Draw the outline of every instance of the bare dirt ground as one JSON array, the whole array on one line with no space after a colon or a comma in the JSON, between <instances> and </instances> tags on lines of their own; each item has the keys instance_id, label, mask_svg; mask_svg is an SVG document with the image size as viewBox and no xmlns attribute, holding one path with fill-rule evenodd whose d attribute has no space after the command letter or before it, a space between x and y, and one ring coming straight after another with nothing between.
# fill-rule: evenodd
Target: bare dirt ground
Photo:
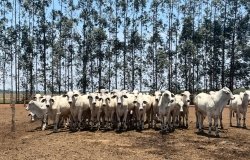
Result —
<instances>
[{"instance_id":1,"label":"bare dirt ground","mask_svg":"<svg viewBox=\"0 0 250 160\"><path fill-rule=\"evenodd\" d=\"M172 133L163 135L156 131L151 129L140 132L132 131L124 132L119 134L113 131L105 132L100 131L92 132L86 131L71 133L67 130L61 129L59 133L52 133L52 130L41 131L39 127L41 122L30 123L28 114L23 105L16 105L16 132L10 132L11 126L11 110L9 105L0 105L0 160L4 159L12 160L16 159L21 160L23 159L28 160L68 159L82 159L95 160L99 159L118 160L123 160L156 159L204 159L250 159L250 129L243 129L229 126L228 108L224 109L223 115L224 129L220 133L220 138L210 137L207 134L201 135L196 134L195 123L194 108L190 106L190 118L189 129L177 129ZM247 126L250 128L250 109L248 109L247 120ZM236 124L234 119L233 125Z\"/></svg>"}]
</instances>

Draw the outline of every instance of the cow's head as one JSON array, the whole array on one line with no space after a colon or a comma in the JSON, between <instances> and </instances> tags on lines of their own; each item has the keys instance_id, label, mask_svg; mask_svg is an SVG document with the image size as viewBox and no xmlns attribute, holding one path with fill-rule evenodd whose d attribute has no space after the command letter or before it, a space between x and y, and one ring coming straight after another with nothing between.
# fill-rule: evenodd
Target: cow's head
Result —
<instances>
[{"instance_id":1,"label":"cow's head","mask_svg":"<svg viewBox=\"0 0 250 160\"><path fill-rule=\"evenodd\" d=\"M88 95L89 103L92 105L96 105L96 103L99 98L99 94L97 93L91 93Z\"/></svg>"},{"instance_id":2,"label":"cow's head","mask_svg":"<svg viewBox=\"0 0 250 160\"><path fill-rule=\"evenodd\" d=\"M223 87L222 90L222 92L228 96L230 100L231 98L231 100L235 99L235 98L232 93L231 90L227 87Z\"/></svg>"},{"instance_id":3,"label":"cow's head","mask_svg":"<svg viewBox=\"0 0 250 160\"><path fill-rule=\"evenodd\" d=\"M99 100L101 104L101 106L103 106L104 107L109 105L110 101L110 99L108 95L104 94L104 95L99 96Z\"/></svg>"},{"instance_id":4,"label":"cow's head","mask_svg":"<svg viewBox=\"0 0 250 160\"><path fill-rule=\"evenodd\" d=\"M181 95L176 95L174 99L175 104L180 108L180 112L183 112L183 108L184 104L183 96Z\"/></svg>"},{"instance_id":5,"label":"cow's head","mask_svg":"<svg viewBox=\"0 0 250 160\"><path fill-rule=\"evenodd\" d=\"M63 95L63 97L67 97L67 100L70 105L72 105L72 103L74 103L79 95L80 95L78 91L73 91L75 92L71 91L68 91L67 93Z\"/></svg>"},{"instance_id":6,"label":"cow's head","mask_svg":"<svg viewBox=\"0 0 250 160\"><path fill-rule=\"evenodd\" d=\"M145 97L145 95L139 95L134 101L135 106L137 107L139 111L143 111L148 103L148 102Z\"/></svg>"},{"instance_id":7,"label":"cow's head","mask_svg":"<svg viewBox=\"0 0 250 160\"><path fill-rule=\"evenodd\" d=\"M181 93L182 98L183 96L183 101L185 105L190 105L190 95L191 95L189 91L183 91L185 92Z\"/></svg>"},{"instance_id":8,"label":"cow's head","mask_svg":"<svg viewBox=\"0 0 250 160\"><path fill-rule=\"evenodd\" d=\"M155 93L153 94L155 98L155 101L158 102L159 102L160 98L162 94L160 91L155 91Z\"/></svg>"},{"instance_id":9,"label":"cow's head","mask_svg":"<svg viewBox=\"0 0 250 160\"><path fill-rule=\"evenodd\" d=\"M35 97L34 95L33 100L38 101L39 101L44 97L40 95L42 94L35 94Z\"/></svg>"},{"instance_id":10,"label":"cow's head","mask_svg":"<svg viewBox=\"0 0 250 160\"><path fill-rule=\"evenodd\" d=\"M112 97L113 98L117 98L117 104L119 105L123 104L124 98L128 98L125 92L124 92L119 91L115 93Z\"/></svg>"},{"instance_id":11,"label":"cow's head","mask_svg":"<svg viewBox=\"0 0 250 160\"><path fill-rule=\"evenodd\" d=\"M55 102L54 101L50 95L47 95L43 96L43 98L41 100L42 103L45 103L46 107L48 107L53 106L51 105Z\"/></svg>"}]
</instances>

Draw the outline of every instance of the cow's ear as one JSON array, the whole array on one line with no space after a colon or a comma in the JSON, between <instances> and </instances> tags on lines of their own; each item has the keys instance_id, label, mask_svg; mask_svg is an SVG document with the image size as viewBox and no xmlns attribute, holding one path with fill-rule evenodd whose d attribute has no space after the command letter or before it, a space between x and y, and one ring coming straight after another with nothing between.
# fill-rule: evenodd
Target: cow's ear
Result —
<instances>
[{"instance_id":1,"label":"cow's ear","mask_svg":"<svg viewBox=\"0 0 250 160\"><path fill-rule=\"evenodd\" d=\"M128 98L127 95L123 95L124 98Z\"/></svg>"},{"instance_id":2,"label":"cow's ear","mask_svg":"<svg viewBox=\"0 0 250 160\"><path fill-rule=\"evenodd\" d=\"M109 101L110 101L110 98L105 98Z\"/></svg>"},{"instance_id":3,"label":"cow's ear","mask_svg":"<svg viewBox=\"0 0 250 160\"><path fill-rule=\"evenodd\" d=\"M116 98L118 96L114 95L110 98Z\"/></svg>"},{"instance_id":4,"label":"cow's ear","mask_svg":"<svg viewBox=\"0 0 250 160\"><path fill-rule=\"evenodd\" d=\"M69 95L65 94L63 95L61 96L63 97L67 97Z\"/></svg>"},{"instance_id":5,"label":"cow's ear","mask_svg":"<svg viewBox=\"0 0 250 160\"><path fill-rule=\"evenodd\" d=\"M175 97L176 96L172 93L171 92L171 97Z\"/></svg>"}]
</instances>

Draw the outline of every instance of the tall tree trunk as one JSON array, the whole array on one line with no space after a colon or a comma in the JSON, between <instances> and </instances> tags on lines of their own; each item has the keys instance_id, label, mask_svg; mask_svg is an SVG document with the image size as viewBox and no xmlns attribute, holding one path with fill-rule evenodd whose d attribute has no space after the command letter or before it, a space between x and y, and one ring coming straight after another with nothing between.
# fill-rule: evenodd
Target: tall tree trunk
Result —
<instances>
[{"instance_id":1,"label":"tall tree trunk","mask_svg":"<svg viewBox=\"0 0 250 160\"><path fill-rule=\"evenodd\" d=\"M222 67L221 73L222 71L221 76L222 76L221 79L221 87L224 87L225 85L225 38L226 26L227 10L227 0L225 0L224 5L224 13L223 28L223 36L222 51L222 58L221 69Z\"/></svg>"},{"instance_id":2,"label":"tall tree trunk","mask_svg":"<svg viewBox=\"0 0 250 160\"><path fill-rule=\"evenodd\" d=\"M44 0L43 3L43 56L44 54L43 59L44 57L43 62L43 70L44 86L44 94L48 93L47 92L47 88L45 87L47 87L46 74L46 57L47 59L46 52L46 42L47 44L46 39L46 25L45 27L46 23L46 18L45 7Z\"/></svg>"},{"instance_id":3,"label":"tall tree trunk","mask_svg":"<svg viewBox=\"0 0 250 160\"><path fill-rule=\"evenodd\" d=\"M168 43L169 47L169 64L168 79L168 88L171 92L172 90L172 86L171 88L172 84L172 21L173 7L172 0L170 2L170 4L169 9L170 7L169 16L169 45Z\"/></svg>"},{"instance_id":4,"label":"tall tree trunk","mask_svg":"<svg viewBox=\"0 0 250 160\"><path fill-rule=\"evenodd\" d=\"M142 75L143 69L142 71L143 59L143 42L141 39L140 43L141 41L140 54L140 58L141 58L140 62L139 77L139 83L140 93L142 90ZM140 29L141 34L140 32L141 37L143 37L143 24L144 26L143 19L143 13L144 11L142 3L141 5L141 11L140 26L141 24Z\"/></svg>"},{"instance_id":5,"label":"tall tree trunk","mask_svg":"<svg viewBox=\"0 0 250 160\"><path fill-rule=\"evenodd\" d=\"M125 3L126 7L125 5L124 22L124 32L123 30L124 34L124 41L123 48L124 46L123 51L123 89L126 89L126 71L127 73L126 68L127 70L126 64L126 60L127 44L127 21L126 23L127 19L127 12L128 2L129 1L125 0Z\"/></svg>"},{"instance_id":6,"label":"tall tree trunk","mask_svg":"<svg viewBox=\"0 0 250 160\"><path fill-rule=\"evenodd\" d=\"M52 36L51 49L51 60L52 58L51 65L51 94L54 95L54 55L55 57L54 52L54 23L55 17L54 12L53 12L52 13L52 27L51 29L52 33L51 31ZM54 10L54 0L52 2L52 11L55 11Z\"/></svg>"},{"instance_id":7,"label":"tall tree trunk","mask_svg":"<svg viewBox=\"0 0 250 160\"><path fill-rule=\"evenodd\" d=\"M238 0L234 1L234 13L233 28L232 42L231 46L232 45L231 57L230 62L230 85L229 87L232 92L233 90L234 85L234 81L235 77L234 79L235 73L234 75L235 69L235 65L234 67L235 61L235 42L236 26L237 15L238 5Z\"/></svg>"},{"instance_id":8,"label":"tall tree trunk","mask_svg":"<svg viewBox=\"0 0 250 160\"><path fill-rule=\"evenodd\" d=\"M117 44L116 44L118 41L118 1L116 0L115 3L115 18L116 16L115 25L115 43L116 41L115 46L115 51L114 49L115 55L115 89L117 89L118 85L118 55Z\"/></svg>"}]
</instances>

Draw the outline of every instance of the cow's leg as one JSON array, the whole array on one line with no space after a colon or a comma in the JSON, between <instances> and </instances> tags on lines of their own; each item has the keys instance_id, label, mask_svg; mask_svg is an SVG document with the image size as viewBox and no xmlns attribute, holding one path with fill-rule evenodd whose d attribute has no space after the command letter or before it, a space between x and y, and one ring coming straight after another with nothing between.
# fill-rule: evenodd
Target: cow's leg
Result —
<instances>
[{"instance_id":1,"label":"cow's leg","mask_svg":"<svg viewBox=\"0 0 250 160\"><path fill-rule=\"evenodd\" d=\"M152 125L154 129L156 129L157 119L157 115L155 111L153 111L153 124Z\"/></svg>"},{"instance_id":2,"label":"cow's leg","mask_svg":"<svg viewBox=\"0 0 250 160\"><path fill-rule=\"evenodd\" d=\"M215 134L218 138L219 136L218 123L218 118L220 117L217 116L216 115L214 119L215 123Z\"/></svg>"},{"instance_id":3,"label":"cow's leg","mask_svg":"<svg viewBox=\"0 0 250 160\"><path fill-rule=\"evenodd\" d=\"M222 111L220 114L220 128L223 129L222 116Z\"/></svg>"},{"instance_id":4,"label":"cow's leg","mask_svg":"<svg viewBox=\"0 0 250 160\"><path fill-rule=\"evenodd\" d=\"M110 119L110 129L113 129L115 124L114 117L114 113L116 112L112 111L111 110Z\"/></svg>"},{"instance_id":5,"label":"cow's leg","mask_svg":"<svg viewBox=\"0 0 250 160\"><path fill-rule=\"evenodd\" d=\"M78 116L76 121L76 125L80 131L82 128L83 130L82 125L82 123L83 119L82 121L83 117L82 114L83 116L83 111L81 108L78 113ZM74 130L77 130L75 126Z\"/></svg>"},{"instance_id":6,"label":"cow's leg","mask_svg":"<svg viewBox=\"0 0 250 160\"><path fill-rule=\"evenodd\" d=\"M182 113L182 127L186 126L185 125L185 113Z\"/></svg>"},{"instance_id":7,"label":"cow's leg","mask_svg":"<svg viewBox=\"0 0 250 160\"><path fill-rule=\"evenodd\" d=\"M125 111L123 119L123 124L124 130L127 130L127 117L128 111Z\"/></svg>"},{"instance_id":8,"label":"cow's leg","mask_svg":"<svg viewBox=\"0 0 250 160\"><path fill-rule=\"evenodd\" d=\"M208 134L211 134L212 126L212 119L211 115L208 115L208 119L209 129Z\"/></svg>"},{"instance_id":9,"label":"cow's leg","mask_svg":"<svg viewBox=\"0 0 250 160\"><path fill-rule=\"evenodd\" d=\"M188 109L185 115L186 121L186 125L185 125L187 129L189 124L187 123L189 123L188 119L189 113Z\"/></svg>"},{"instance_id":10,"label":"cow's leg","mask_svg":"<svg viewBox=\"0 0 250 160\"><path fill-rule=\"evenodd\" d=\"M95 110L91 109L91 113L90 124L90 130L93 130L94 120L94 111Z\"/></svg>"},{"instance_id":11,"label":"cow's leg","mask_svg":"<svg viewBox=\"0 0 250 160\"><path fill-rule=\"evenodd\" d=\"M147 115L146 111L143 111L142 120L142 124L140 125L142 125L141 129L144 130L144 125L145 119L146 113ZM150 126L151 119L150 121L150 116L148 116L148 121L149 127L147 128L152 128L150 127L151 125Z\"/></svg>"},{"instance_id":12,"label":"cow's leg","mask_svg":"<svg viewBox=\"0 0 250 160\"><path fill-rule=\"evenodd\" d=\"M229 113L230 123L230 127L232 127L232 112L231 108Z\"/></svg>"},{"instance_id":13,"label":"cow's leg","mask_svg":"<svg viewBox=\"0 0 250 160\"><path fill-rule=\"evenodd\" d=\"M246 117L246 112L244 112L243 115L243 128L246 128L246 121L245 123Z\"/></svg>"},{"instance_id":14,"label":"cow's leg","mask_svg":"<svg viewBox=\"0 0 250 160\"><path fill-rule=\"evenodd\" d=\"M148 123L148 128L152 128L151 117L150 117L151 116L151 112L149 111L145 113L146 114L146 121ZM143 123L144 123L144 118L143 118ZM144 116L145 117L145 116Z\"/></svg>"},{"instance_id":15,"label":"cow's leg","mask_svg":"<svg viewBox=\"0 0 250 160\"><path fill-rule=\"evenodd\" d=\"M117 118L117 130L120 130L121 126L121 118L119 114L117 113L119 112L116 112Z\"/></svg>"},{"instance_id":16,"label":"cow's leg","mask_svg":"<svg viewBox=\"0 0 250 160\"><path fill-rule=\"evenodd\" d=\"M199 111L195 111L196 119L196 128L199 129L200 125L200 123L201 117L198 116L200 116L198 112Z\"/></svg>"},{"instance_id":17,"label":"cow's leg","mask_svg":"<svg viewBox=\"0 0 250 160\"><path fill-rule=\"evenodd\" d=\"M107 114L109 114L107 110L105 114L104 117L105 115L104 121L104 125L105 129L108 129L110 125L109 120L109 115Z\"/></svg>"},{"instance_id":18,"label":"cow's leg","mask_svg":"<svg viewBox=\"0 0 250 160\"><path fill-rule=\"evenodd\" d=\"M240 114L238 110L236 114L237 123L237 127L240 127Z\"/></svg>"},{"instance_id":19,"label":"cow's leg","mask_svg":"<svg viewBox=\"0 0 250 160\"><path fill-rule=\"evenodd\" d=\"M43 131L46 129L48 116L46 113L43 117L42 122L42 127L41 127Z\"/></svg>"},{"instance_id":20,"label":"cow's leg","mask_svg":"<svg viewBox=\"0 0 250 160\"><path fill-rule=\"evenodd\" d=\"M161 131L165 130L164 129L164 118L161 114L160 116L161 124Z\"/></svg>"},{"instance_id":21,"label":"cow's leg","mask_svg":"<svg viewBox=\"0 0 250 160\"><path fill-rule=\"evenodd\" d=\"M101 112L102 112L100 108L97 110L97 130L101 129L100 128L101 123L99 122L101 121L100 118Z\"/></svg>"},{"instance_id":22,"label":"cow's leg","mask_svg":"<svg viewBox=\"0 0 250 160\"><path fill-rule=\"evenodd\" d=\"M196 114L197 118L198 126L199 132L203 132L203 130L202 126L203 128L202 124L203 118L201 114L197 112L197 116Z\"/></svg>"},{"instance_id":23,"label":"cow's leg","mask_svg":"<svg viewBox=\"0 0 250 160\"><path fill-rule=\"evenodd\" d=\"M58 132L58 126L61 113L59 112L57 113L56 114L55 123L54 124L54 128L53 132Z\"/></svg>"}]
</instances>

